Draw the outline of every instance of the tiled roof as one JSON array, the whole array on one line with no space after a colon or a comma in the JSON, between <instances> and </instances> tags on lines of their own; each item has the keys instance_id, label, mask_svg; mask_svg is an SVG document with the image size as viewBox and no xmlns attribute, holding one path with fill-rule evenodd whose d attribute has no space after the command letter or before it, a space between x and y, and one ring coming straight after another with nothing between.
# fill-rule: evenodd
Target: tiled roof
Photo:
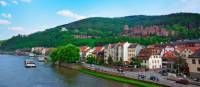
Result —
<instances>
[{"instance_id":1,"label":"tiled roof","mask_svg":"<svg viewBox=\"0 0 200 87\"><path fill-rule=\"evenodd\" d=\"M165 52L163 56L163 58L177 58L178 57L176 53L175 54L175 50L174 52L172 51L167 51L169 52Z\"/></svg>"},{"instance_id":2,"label":"tiled roof","mask_svg":"<svg viewBox=\"0 0 200 87\"><path fill-rule=\"evenodd\" d=\"M179 48L175 48L180 52L182 52L187 49L193 52L195 52L200 48L198 47L177 47Z\"/></svg>"},{"instance_id":3,"label":"tiled roof","mask_svg":"<svg viewBox=\"0 0 200 87\"><path fill-rule=\"evenodd\" d=\"M193 54L190 56L188 57L191 58L200 58L200 49L198 50Z\"/></svg>"},{"instance_id":4,"label":"tiled roof","mask_svg":"<svg viewBox=\"0 0 200 87\"><path fill-rule=\"evenodd\" d=\"M137 44L133 44L129 45L128 49L129 48L136 48Z\"/></svg>"},{"instance_id":5,"label":"tiled roof","mask_svg":"<svg viewBox=\"0 0 200 87\"><path fill-rule=\"evenodd\" d=\"M138 56L138 58L143 59L149 59L151 55L160 55L161 51L161 49L153 48L145 48L141 50Z\"/></svg>"},{"instance_id":6,"label":"tiled roof","mask_svg":"<svg viewBox=\"0 0 200 87\"><path fill-rule=\"evenodd\" d=\"M104 47L102 46L98 46L94 48L96 49L93 51L93 53L97 53L103 51Z\"/></svg>"},{"instance_id":7,"label":"tiled roof","mask_svg":"<svg viewBox=\"0 0 200 87\"><path fill-rule=\"evenodd\" d=\"M83 47L80 47L80 52L84 52L88 50L89 47L85 46L81 46Z\"/></svg>"}]
</instances>

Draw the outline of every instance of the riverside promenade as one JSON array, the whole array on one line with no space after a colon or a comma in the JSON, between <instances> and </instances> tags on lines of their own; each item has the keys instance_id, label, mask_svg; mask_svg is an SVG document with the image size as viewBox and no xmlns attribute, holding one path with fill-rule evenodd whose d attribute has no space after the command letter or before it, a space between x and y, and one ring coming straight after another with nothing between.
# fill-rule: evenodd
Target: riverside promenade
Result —
<instances>
[{"instance_id":1,"label":"riverside promenade","mask_svg":"<svg viewBox=\"0 0 200 87\"><path fill-rule=\"evenodd\" d=\"M157 72L148 71L144 72L136 72L126 71L122 72L116 71L118 70L113 68L102 66L96 65L92 65L92 66L89 64L83 64L82 66L89 69L94 70L98 72L98 71L101 72L107 72L120 75L120 76L128 78L137 79L138 79L138 75L140 75L141 74L146 76L147 77L143 80L145 81L154 83L161 84L172 87L200 87L200 86L194 85L191 84L187 85L176 83L176 82L171 80L167 80L167 78L170 78L166 76L162 76ZM153 81L149 79L150 77L151 76L155 76L160 79L158 80L160 81Z\"/></svg>"}]
</instances>

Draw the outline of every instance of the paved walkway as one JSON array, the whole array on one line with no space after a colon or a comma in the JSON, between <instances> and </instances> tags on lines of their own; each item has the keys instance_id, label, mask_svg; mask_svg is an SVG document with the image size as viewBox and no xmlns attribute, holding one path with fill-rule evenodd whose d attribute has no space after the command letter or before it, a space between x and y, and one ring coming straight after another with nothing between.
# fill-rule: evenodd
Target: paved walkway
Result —
<instances>
[{"instance_id":1,"label":"paved walkway","mask_svg":"<svg viewBox=\"0 0 200 87\"><path fill-rule=\"evenodd\" d=\"M89 64L83 64L83 66L93 69L97 69L103 71L111 72L114 73L118 73L122 75L123 76L130 78L137 79L139 74L145 75L146 77L145 81L148 81L161 84L167 85L173 87L200 87L200 86L189 84L190 85L185 85L177 83L174 81L169 80L165 79L167 78L166 76L162 76L157 72L150 71L142 72L136 72L126 71L122 73L118 72L117 69L112 68L103 66L93 65L92 66ZM150 76L155 76L160 79L158 80L160 81L156 82L151 80L149 80Z\"/></svg>"}]
</instances>

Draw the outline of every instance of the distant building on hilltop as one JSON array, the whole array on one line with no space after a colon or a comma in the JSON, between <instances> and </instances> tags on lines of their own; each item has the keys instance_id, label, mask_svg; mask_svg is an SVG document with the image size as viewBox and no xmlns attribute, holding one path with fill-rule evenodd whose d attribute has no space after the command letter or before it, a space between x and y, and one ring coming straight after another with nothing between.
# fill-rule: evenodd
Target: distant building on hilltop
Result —
<instances>
[{"instance_id":1,"label":"distant building on hilltop","mask_svg":"<svg viewBox=\"0 0 200 87\"><path fill-rule=\"evenodd\" d=\"M127 24L126 26L125 24L123 32L120 34L123 36L138 37L146 37L154 35L159 36L170 36L175 34L175 32L171 30L167 30L159 27L160 26L154 26L146 27L140 26L136 26L132 28L129 28Z\"/></svg>"}]
</instances>

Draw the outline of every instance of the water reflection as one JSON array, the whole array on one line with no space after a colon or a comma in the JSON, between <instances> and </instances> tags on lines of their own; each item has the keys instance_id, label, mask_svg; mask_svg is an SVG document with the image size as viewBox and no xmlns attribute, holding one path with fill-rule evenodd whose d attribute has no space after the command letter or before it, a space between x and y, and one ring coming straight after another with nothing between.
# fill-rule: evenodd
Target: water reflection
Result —
<instances>
[{"instance_id":1,"label":"water reflection","mask_svg":"<svg viewBox=\"0 0 200 87\"><path fill-rule=\"evenodd\" d=\"M37 59L34 59L36 63L37 67L35 68L25 68L24 65L24 60L30 57L23 57L8 55L0 55L0 87L134 87L131 85L122 83L114 81L104 79L95 77L90 75L85 74L75 70L58 67L52 67L50 66L52 65L48 64L37 62Z\"/></svg>"}]
</instances>

